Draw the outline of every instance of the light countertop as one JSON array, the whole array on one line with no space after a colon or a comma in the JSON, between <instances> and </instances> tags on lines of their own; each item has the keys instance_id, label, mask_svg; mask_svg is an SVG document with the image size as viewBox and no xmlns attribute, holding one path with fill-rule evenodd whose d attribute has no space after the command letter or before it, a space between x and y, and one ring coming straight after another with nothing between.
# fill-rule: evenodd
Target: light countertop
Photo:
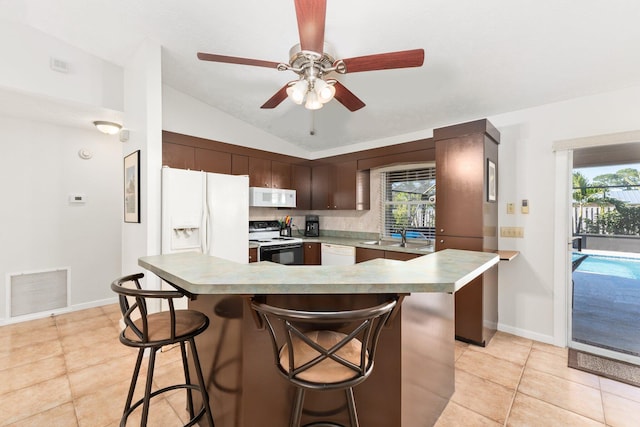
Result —
<instances>
[{"instance_id":1,"label":"light countertop","mask_svg":"<svg viewBox=\"0 0 640 427\"><path fill-rule=\"evenodd\" d=\"M205 294L253 295L258 294L371 293L455 292L499 261L498 255L494 253L448 249L405 261L386 259L376 259L348 266L308 266L304 265L288 266L267 262L242 264L193 252L142 257L138 260L139 265L192 295Z\"/></svg>"}]
</instances>

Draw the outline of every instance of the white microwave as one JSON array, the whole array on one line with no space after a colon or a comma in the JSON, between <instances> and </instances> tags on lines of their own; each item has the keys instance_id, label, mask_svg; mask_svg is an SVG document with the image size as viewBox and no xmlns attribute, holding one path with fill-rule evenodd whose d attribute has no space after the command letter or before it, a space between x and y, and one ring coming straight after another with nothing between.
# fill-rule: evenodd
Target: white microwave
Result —
<instances>
[{"instance_id":1,"label":"white microwave","mask_svg":"<svg viewBox=\"0 0 640 427\"><path fill-rule=\"evenodd\" d=\"M296 208L296 190L267 188L263 187L249 187L249 205L255 207L287 207Z\"/></svg>"}]
</instances>

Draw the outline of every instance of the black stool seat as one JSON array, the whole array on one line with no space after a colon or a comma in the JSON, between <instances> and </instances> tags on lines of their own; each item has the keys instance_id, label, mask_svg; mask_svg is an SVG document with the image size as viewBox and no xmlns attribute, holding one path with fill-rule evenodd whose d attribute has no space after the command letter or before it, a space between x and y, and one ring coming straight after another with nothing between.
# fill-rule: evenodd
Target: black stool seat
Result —
<instances>
[{"instance_id":1,"label":"black stool seat","mask_svg":"<svg viewBox=\"0 0 640 427\"><path fill-rule=\"evenodd\" d=\"M305 391L345 390L350 422L351 427L359 427L353 392L353 388L368 378L372 371L378 339L383 327L397 303L396 299L371 307L361 309L338 311L303 311L271 306L254 298L251 304L268 331L273 345L274 359L279 373L297 388L290 421L290 427L299 427L301 423ZM331 421L317 421L306 426L341 426Z\"/></svg>"},{"instance_id":2,"label":"black stool seat","mask_svg":"<svg viewBox=\"0 0 640 427\"><path fill-rule=\"evenodd\" d=\"M209 318L202 313L194 310L175 310L173 300L184 296L181 292L175 291L147 290L142 289L138 281L144 277L142 273L119 278L111 284L112 290L118 294L125 327L119 338L124 345L139 348L138 355L120 426L124 427L130 414L142 404L141 426L147 425L151 398L168 391L183 388L187 393L187 405L191 419L185 426L193 426L204 414L210 426L215 427L209 403L209 399L199 361L194 338L209 327ZM152 392L152 383L156 352L164 346L176 343L180 344L185 379L185 383L168 386ZM136 402L132 403L134 393L145 349L149 349L149 359L144 397ZM147 299L166 299L170 310L157 313L149 314L147 308ZM198 383L191 384L187 361L186 344L188 343L195 367ZM192 391L200 392L203 400L202 408L196 413L193 408Z\"/></svg>"}]
</instances>

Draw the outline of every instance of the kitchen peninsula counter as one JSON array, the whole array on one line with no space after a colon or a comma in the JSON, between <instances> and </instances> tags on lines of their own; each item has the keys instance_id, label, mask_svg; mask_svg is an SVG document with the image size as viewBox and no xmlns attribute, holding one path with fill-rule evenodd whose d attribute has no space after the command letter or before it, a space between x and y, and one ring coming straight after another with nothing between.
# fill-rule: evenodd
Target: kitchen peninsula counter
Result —
<instances>
[{"instance_id":1,"label":"kitchen peninsula counter","mask_svg":"<svg viewBox=\"0 0 640 427\"><path fill-rule=\"evenodd\" d=\"M351 293L355 294L374 293L454 292L498 262L499 258L496 254L481 252L447 249L404 262L387 259L377 259L349 266L288 266L267 262L241 264L193 252L143 257L139 259L139 265L186 292L193 297L203 294L280 294Z\"/></svg>"},{"instance_id":2,"label":"kitchen peninsula counter","mask_svg":"<svg viewBox=\"0 0 640 427\"><path fill-rule=\"evenodd\" d=\"M270 340L266 331L259 328L248 302L251 297L258 296L270 304L299 309L350 309L377 304L383 298L398 296L402 302L393 319L381 333L373 374L354 390L360 424L369 427L426 427L435 423L454 391L454 293L500 260L497 254L457 250L443 250L404 262L387 259L377 259L350 266L287 266L266 262L240 264L196 253L186 253L141 257L138 264L192 296L188 307L205 313L211 320L209 328L196 338L198 350L217 427L281 427L288 424L293 395L292 386L278 374L273 359ZM348 425L343 391L308 392L304 405L303 424L318 420L312 413L321 414L332 421Z\"/></svg>"}]
</instances>

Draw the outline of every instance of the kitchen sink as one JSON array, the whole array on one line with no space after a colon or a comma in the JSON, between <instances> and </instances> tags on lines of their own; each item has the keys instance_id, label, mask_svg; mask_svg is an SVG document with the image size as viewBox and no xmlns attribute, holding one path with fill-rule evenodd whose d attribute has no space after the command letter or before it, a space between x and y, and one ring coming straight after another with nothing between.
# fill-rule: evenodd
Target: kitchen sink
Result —
<instances>
[{"instance_id":1,"label":"kitchen sink","mask_svg":"<svg viewBox=\"0 0 640 427\"><path fill-rule=\"evenodd\" d=\"M371 241L364 241L360 242L361 244L370 245L384 246L388 246L390 245L386 242L385 242L378 240L373 240Z\"/></svg>"},{"instance_id":2,"label":"kitchen sink","mask_svg":"<svg viewBox=\"0 0 640 427\"><path fill-rule=\"evenodd\" d=\"M400 242L393 242L377 240L373 240L371 241L364 241L360 242L361 244L378 246L389 247L403 247L407 249L422 250L432 250L434 244L430 243L407 242L404 247Z\"/></svg>"}]
</instances>

